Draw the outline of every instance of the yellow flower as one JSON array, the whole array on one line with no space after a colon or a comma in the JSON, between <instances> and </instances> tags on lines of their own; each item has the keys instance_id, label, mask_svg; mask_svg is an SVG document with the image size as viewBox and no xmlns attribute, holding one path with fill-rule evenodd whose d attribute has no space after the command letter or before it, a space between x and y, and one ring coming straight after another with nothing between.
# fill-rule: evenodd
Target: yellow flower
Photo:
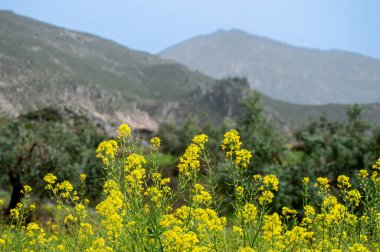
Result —
<instances>
[{"instance_id":1,"label":"yellow flower","mask_svg":"<svg viewBox=\"0 0 380 252\"><path fill-rule=\"evenodd\" d=\"M369 174L367 170L363 169L361 170L360 170L358 175L360 179L363 179L369 176Z\"/></svg>"},{"instance_id":2,"label":"yellow flower","mask_svg":"<svg viewBox=\"0 0 380 252\"><path fill-rule=\"evenodd\" d=\"M242 248L238 251L241 252L255 252L255 250L253 248L249 247L246 247Z\"/></svg>"},{"instance_id":3,"label":"yellow flower","mask_svg":"<svg viewBox=\"0 0 380 252\"><path fill-rule=\"evenodd\" d=\"M380 158L379 158L376 163L372 165L372 168L375 170L380 170Z\"/></svg>"},{"instance_id":4,"label":"yellow flower","mask_svg":"<svg viewBox=\"0 0 380 252\"><path fill-rule=\"evenodd\" d=\"M32 190L32 188L28 185L24 185L23 188L23 190L21 190L21 193L25 193L26 194L31 192Z\"/></svg>"},{"instance_id":5,"label":"yellow flower","mask_svg":"<svg viewBox=\"0 0 380 252\"><path fill-rule=\"evenodd\" d=\"M176 218L174 215L170 214L168 215L164 215L161 219L160 224L159 222L160 226L161 226L165 228L172 225L181 225L182 223L182 221Z\"/></svg>"},{"instance_id":6,"label":"yellow flower","mask_svg":"<svg viewBox=\"0 0 380 252\"><path fill-rule=\"evenodd\" d=\"M36 205L35 204L31 204L29 207L29 209L33 211L34 210L36 209Z\"/></svg>"},{"instance_id":7,"label":"yellow flower","mask_svg":"<svg viewBox=\"0 0 380 252\"><path fill-rule=\"evenodd\" d=\"M278 187L279 183L278 179L275 175L271 174L268 175L263 178L263 183L269 188L273 189L274 191L278 191Z\"/></svg>"},{"instance_id":8,"label":"yellow flower","mask_svg":"<svg viewBox=\"0 0 380 252\"><path fill-rule=\"evenodd\" d=\"M131 134L131 131L130 127L126 124L121 124L118 129L117 132L118 132L118 136L119 140L121 138L129 138Z\"/></svg>"},{"instance_id":9,"label":"yellow flower","mask_svg":"<svg viewBox=\"0 0 380 252\"><path fill-rule=\"evenodd\" d=\"M238 150L234 153L236 154L236 158L234 162L237 166L243 168L243 169L247 168L250 162L252 155L250 151L245 149L240 149L242 150Z\"/></svg>"},{"instance_id":10,"label":"yellow flower","mask_svg":"<svg viewBox=\"0 0 380 252\"><path fill-rule=\"evenodd\" d=\"M252 175L254 176L252 177L254 181L261 181L262 180L262 176L259 174L254 174L256 175Z\"/></svg>"},{"instance_id":11,"label":"yellow flower","mask_svg":"<svg viewBox=\"0 0 380 252\"><path fill-rule=\"evenodd\" d=\"M297 210L294 210L287 207L283 207L282 210L282 214L287 218L285 219L295 218L297 214Z\"/></svg>"},{"instance_id":12,"label":"yellow flower","mask_svg":"<svg viewBox=\"0 0 380 252\"><path fill-rule=\"evenodd\" d=\"M154 203L156 203L157 206L160 206L160 200L163 196L163 192L157 188L155 187L149 187L144 194L150 196L151 201Z\"/></svg>"},{"instance_id":13,"label":"yellow flower","mask_svg":"<svg viewBox=\"0 0 380 252\"><path fill-rule=\"evenodd\" d=\"M304 212L305 216L302 220L302 224L304 225L311 224L313 221L315 214L315 210L312 206L308 205L307 204L304 208Z\"/></svg>"},{"instance_id":14,"label":"yellow flower","mask_svg":"<svg viewBox=\"0 0 380 252\"><path fill-rule=\"evenodd\" d=\"M150 141L150 143L154 146L152 147L156 148L160 147L161 143L161 140L157 137L153 137Z\"/></svg>"},{"instance_id":15,"label":"yellow flower","mask_svg":"<svg viewBox=\"0 0 380 252\"><path fill-rule=\"evenodd\" d=\"M357 207L359 205L361 197L361 195L359 191L355 189L354 189L350 191L349 191L345 197L345 199L346 199L350 202L355 206Z\"/></svg>"},{"instance_id":16,"label":"yellow flower","mask_svg":"<svg viewBox=\"0 0 380 252\"><path fill-rule=\"evenodd\" d=\"M208 142L208 136L204 134L200 134L202 135L195 135L197 136L193 137L192 142L200 147L200 149L204 149L204 144Z\"/></svg>"},{"instance_id":17,"label":"yellow flower","mask_svg":"<svg viewBox=\"0 0 380 252\"><path fill-rule=\"evenodd\" d=\"M199 171L200 167L200 163L199 159L201 150L199 146L193 143L189 145L185 151L184 155L180 157L180 162L178 166L179 172L189 176L190 172L195 172Z\"/></svg>"},{"instance_id":18,"label":"yellow flower","mask_svg":"<svg viewBox=\"0 0 380 252\"><path fill-rule=\"evenodd\" d=\"M131 172L132 170L141 169L144 164L146 164L146 160L143 156L133 153L127 157L126 162L124 169L127 172Z\"/></svg>"},{"instance_id":19,"label":"yellow flower","mask_svg":"<svg viewBox=\"0 0 380 252\"><path fill-rule=\"evenodd\" d=\"M243 236L243 229L240 227L234 225L232 228L233 228L233 233L237 233L238 235Z\"/></svg>"},{"instance_id":20,"label":"yellow flower","mask_svg":"<svg viewBox=\"0 0 380 252\"><path fill-rule=\"evenodd\" d=\"M270 191L264 191L261 196L260 196L258 200L259 200L260 205L263 205L269 203L267 204L271 203L274 197L273 193Z\"/></svg>"},{"instance_id":21,"label":"yellow flower","mask_svg":"<svg viewBox=\"0 0 380 252\"><path fill-rule=\"evenodd\" d=\"M86 174L80 174L80 180L83 182L85 182L86 178Z\"/></svg>"},{"instance_id":22,"label":"yellow flower","mask_svg":"<svg viewBox=\"0 0 380 252\"><path fill-rule=\"evenodd\" d=\"M57 250L60 251L64 251L65 250L64 246L60 244L60 245L57 246Z\"/></svg>"},{"instance_id":23,"label":"yellow flower","mask_svg":"<svg viewBox=\"0 0 380 252\"><path fill-rule=\"evenodd\" d=\"M26 229L27 233L26 231L27 236L31 237L35 235L36 235L37 232L42 231L42 228L41 230L37 223L32 222L27 225Z\"/></svg>"},{"instance_id":24,"label":"yellow flower","mask_svg":"<svg viewBox=\"0 0 380 252\"><path fill-rule=\"evenodd\" d=\"M344 175L340 175L340 177L339 175L337 179L338 183L338 187L342 189L345 188L350 188L351 186L350 181L349 183L350 178Z\"/></svg>"},{"instance_id":25,"label":"yellow flower","mask_svg":"<svg viewBox=\"0 0 380 252\"><path fill-rule=\"evenodd\" d=\"M118 150L118 146L116 141L114 140L111 140L107 141L102 141L99 145L96 152L97 152L97 157L102 159L104 164L109 166L110 160L114 159L116 154Z\"/></svg>"},{"instance_id":26,"label":"yellow flower","mask_svg":"<svg viewBox=\"0 0 380 252\"><path fill-rule=\"evenodd\" d=\"M85 222L81 223L80 222L79 238L82 240L87 240L90 235L94 235L93 228L91 224L87 223L83 223Z\"/></svg>"},{"instance_id":27,"label":"yellow flower","mask_svg":"<svg viewBox=\"0 0 380 252\"><path fill-rule=\"evenodd\" d=\"M196 246L199 241L196 234L194 232L190 231L187 230L178 226L174 226L173 228L168 230L163 233L163 239L162 244L164 248L165 251L192 251L192 249Z\"/></svg>"},{"instance_id":28,"label":"yellow flower","mask_svg":"<svg viewBox=\"0 0 380 252\"><path fill-rule=\"evenodd\" d=\"M329 208L337 204L338 202L336 197L332 196L329 196L327 197L323 200L322 205L325 208Z\"/></svg>"},{"instance_id":29,"label":"yellow flower","mask_svg":"<svg viewBox=\"0 0 380 252\"><path fill-rule=\"evenodd\" d=\"M318 179L317 177L317 183L313 186L317 188L317 187L321 187L322 189L327 190L329 189L329 180L326 178L319 177Z\"/></svg>"},{"instance_id":30,"label":"yellow flower","mask_svg":"<svg viewBox=\"0 0 380 252\"><path fill-rule=\"evenodd\" d=\"M15 220L16 220L18 219L20 214L18 209L14 208L15 209L11 209L10 212L10 217Z\"/></svg>"},{"instance_id":31,"label":"yellow flower","mask_svg":"<svg viewBox=\"0 0 380 252\"><path fill-rule=\"evenodd\" d=\"M232 130L226 133L225 132L224 139L222 144L221 147L223 148L221 149L226 151L226 157L232 157L233 152L236 151L240 150L242 143L241 143L239 134L236 130Z\"/></svg>"},{"instance_id":32,"label":"yellow flower","mask_svg":"<svg viewBox=\"0 0 380 252\"><path fill-rule=\"evenodd\" d=\"M266 241L270 241L274 238L281 235L282 229L282 224L278 214L276 213L275 213L271 215L265 215L264 218L264 223L262 227L263 231L263 237Z\"/></svg>"},{"instance_id":33,"label":"yellow flower","mask_svg":"<svg viewBox=\"0 0 380 252\"><path fill-rule=\"evenodd\" d=\"M258 211L256 207L252 204L250 203L246 203L241 212L240 214L239 212L239 217L241 218L244 223L253 223L256 219Z\"/></svg>"},{"instance_id":34,"label":"yellow flower","mask_svg":"<svg viewBox=\"0 0 380 252\"><path fill-rule=\"evenodd\" d=\"M51 173L49 173L44 176L44 181L49 184L51 185L55 183L57 179L58 178Z\"/></svg>"},{"instance_id":35,"label":"yellow flower","mask_svg":"<svg viewBox=\"0 0 380 252\"><path fill-rule=\"evenodd\" d=\"M287 243L291 244L297 242L295 243L307 244L309 240L313 237L313 232L307 231L307 229L303 227L296 226L291 230L286 231L285 235Z\"/></svg>"},{"instance_id":36,"label":"yellow flower","mask_svg":"<svg viewBox=\"0 0 380 252\"><path fill-rule=\"evenodd\" d=\"M309 177L304 177L302 181L303 184L306 185L308 184L310 180Z\"/></svg>"},{"instance_id":37,"label":"yellow flower","mask_svg":"<svg viewBox=\"0 0 380 252\"><path fill-rule=\"evenodd\" d=\"M78 221L76 220L78 219L71 214L69 214L69 215L65 217L64 222L66 224L70 223Z\"/></svg>"},{"instance_id":38,"label":"yellow flower","mask_svg":"<svg viewBox=\"0 0 380 252\"><path fill-rule=\"evenodd\" d=\"M4 202L4 200L0 199L0 207L3 206Z\"/></svg>"},{"instance_id":39,"label":"yellow flower","mask_svg":"<svg viewBox=\"0 0 380 252\"><path fill-rule=\"evenodd\" d=\"M244 193L244 188L241 186L237 186L235 190L235 194L237 198L242 198Z\"/></svg>"},{"instance_id":40,"label":"yellow flower","mask_svg":"<svg viewBox=\"0 0 380 252\"><path fill-rule=\"evenodd\" d=\"M369 250L363 245L359 243L356 243L352 245L349 249L349 251L358 252L367 252L371 251Z\"/></svg>"},{"instance_id":41,"label":"yellow flower","mask_svg":"<svg viewBox=\"0 0 380 252\"><path fill-rule=\"evenodd\" d=\"M199 184L195 184L194 188L195 190L195 195L193 196L193 200L195 203L204 204L207 206L211 203L212 199L212 196L207 192L203 186L204 185Z\"/></svg>"},{"instance_id":42,"label":"yellow flower","mask_svg":"<svg viewBox=\"0 0 380 252\"><path fill-rule=\"evenodd\" d=\"M85 206L82 204L77 204L76 203L75 208L77 212L83 212L81 211L85 210Z\"/></svg>"},{"instance_id":43,"label":"yellow flower","mask_svg":"<svg viewBox=\"0 0 380 252\"><path fill-rule=\"evenodd\" d=\"M59 189L61 192L62 190L61 195L63 198L67 198L69 197L69 193L73 190L73 187L71 183L70 182L65 180L65 181L62 182L57 184L58 191Z\"/></svg>"}]
</instances>

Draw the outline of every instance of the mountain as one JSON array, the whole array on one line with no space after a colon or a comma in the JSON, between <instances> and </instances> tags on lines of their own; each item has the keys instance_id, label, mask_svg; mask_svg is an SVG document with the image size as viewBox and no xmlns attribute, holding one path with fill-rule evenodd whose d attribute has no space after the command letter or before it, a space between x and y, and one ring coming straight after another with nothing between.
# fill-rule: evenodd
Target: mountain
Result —
<instances>
[{"instance_id":1,"label":"mountain","mask_svg":"<svg viewBox=\"0 0 380 252\"><path fill-rule=\"evenodd\" d=\"M43 107L64 105L83 110L88 114L103 121L112 120L128 122L135 127L144 127L156 129L158 125L158 119L163 120L170 116L170 110L184 100L189 92L196 89L204 89L214 83L213 79L202 74L190 71L185 66L161 59L156 56L132 50L108 40L84 33L71 31L53 26L28 18L20 16L8 11L0 11L0 107L4 114L15 115ZM161 108L160 113L152 116L139 107L148 105Z\"/></svg>"},{"instance_id":2,"label":"mountain","mask_svg":"<svg viewBox=\"0 0 380 252\"><path fill-rule=\"evenodd\" d=\"M347 104L380 102L380 60L373 59L352 53L334 50L326 51L296 47L266 38L252 35L239 30L220 30L213 33L195 37L170 47L159 53L162 58L171 59L184 64L193 69L217 78L229 76L242 76L247 77L253 88L271 97L289 102L301 104L316 104L339 103Z\"/></svg>"},{"instance_id":3,"label":"mountain","mask_svg":"<svg viewBox=\"0 0 380 252\"><path fill-rule=\"evenodd\" d=\"M63 107L71 111L85 115L110 132L114 126L121 122L129 123L135 129L157 130L161 123L167 121L179 123L190 117L194 117L200 122L218 124L227 116L234 118L243 112L240 105L241 100L251 92L247 79L241 78L214 79L198 72L189 70L186 66L146 53L133 50L108 40L92 35L57 27L28 18L20 16L8 11L0 11L0 116L17 116L28 112L51 107ZM302 106L276 100L263 96L263 105L268 116L286 128L293 128L303 124L309 119L318 117L323 110L330 119L344 120L344 114L347 106L340 106L339 111L328 106ZM380 119L372 114L380 115L380 104L365 106L364 116L374 121Z\"/></svg>"}]
</instances>

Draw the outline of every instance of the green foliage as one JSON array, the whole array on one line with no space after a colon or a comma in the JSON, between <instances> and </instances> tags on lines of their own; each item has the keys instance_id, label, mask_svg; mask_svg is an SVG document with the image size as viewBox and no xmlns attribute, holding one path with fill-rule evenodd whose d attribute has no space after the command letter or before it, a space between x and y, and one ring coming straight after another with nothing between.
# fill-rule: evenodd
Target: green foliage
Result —
<instances>
[{"instance_id":1,"label":"green foliage","mask_svg":"<svg viewBox=\"0 0 380 252\"><path fill-rule=\"evenodd\" d=\"M246 98L243 102L243 106L245 109L245 113L239 118L237 123L243 142L245 142L249 149L253 150L253 153L255 157L255 161L252 165L256 173L262 171L263 167L274 165L281 165L285 149L284 146L284 140L277 128L264 116L262 105L261 106L260 94L254 93L253 95Z\"/></svg>"},{"instance_id":2,"label":"green foliage","mask_svg":"<svg viewBox=\"0 0 380 252\"><path fill-rule=\"evenodd\" d=\"M30 113L23 115L16 119L8 119L5 123L1 125L0 134L0 175L8 179L8 183L1 185L6 188L13 187L11 206L19 201L19 191L21 186L27 184L33 185L37 193L42 191L43 186L42 181L42 177L48 172L54 172L64 178L79 178L80 173L85 172L90 174L88 182L90 188L99 184L96 180L99 176L100 168L99 163L94 159L95 154L94 149L102 138L95 127L85 118L77 115L67 110L47 109Z\"/></svg>"}]
</instances>

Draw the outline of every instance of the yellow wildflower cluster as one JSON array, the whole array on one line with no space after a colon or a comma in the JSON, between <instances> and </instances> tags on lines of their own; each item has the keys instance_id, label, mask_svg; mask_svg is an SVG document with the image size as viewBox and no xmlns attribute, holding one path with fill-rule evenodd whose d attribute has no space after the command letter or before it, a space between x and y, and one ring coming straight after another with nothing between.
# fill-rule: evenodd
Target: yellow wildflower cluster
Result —
<instances>
[{"instance_id":1,"label":"yellow wildflower cluster","mask_svg":"<svg viewBox=\"0 0 380 252\"><path fill-rule=\"evenodd\" d=\"M190 231L185 228L182 228L178 226L174 226L173 228L168 230L163 233L163 241L162 241L165 251L171 251L169 252L180 251L192 251L197 245L199 241L196 234L194 232Z\"/></svg>"},{"instance_id":2,"label":"yellow wildflower cluster","mask_svg":"<svg viewBox=\"0 0 380 252\"><path fill-rule=\"evenodd\" d=\"M199 184L195 184L194 189L195 193L193 197L193 199L194 203L199 204L203 204L207 206L208 206L211 204L212 198L210 194L206 191L203 185Z\"/></svg>"},{"instance_id":3,"label":"yellow wildflower cluster","mask_svg":"<svg viewBox=\"0 0 380 252\"><path fill-rule=\"evenodd\" d=\"M200 148L202 151L205 147L205 145L208 141L208 136L204 134L199 135L195 136L192 140L193 143L200 147Z\"/></svg>"},{"instance_id":4,"label":"yellow wildflower cluster","mask_svg":"<svg viewBox=\"0 0 380 252\"><path fill-rule=\"evenodd\" d=\"M96 211L102 216L102 223L109 236L119 237L120 232L122 225L122 220L121 211L124 205L123 196L119 189L117 182L112 180L107 180L104 186L104 191L108 197L104 201L100 202L96 207Z\"/></svg>"},{"instance_id":5,"label":"yellow wildflower cluster","mask_svg":"<svg viewBox=\"0 0 380 252\"><path fill-rule=\"evenodd\" d=\"M238 199L241 199L243 197L244 193L244 188L241 186L237 186L235 190L235 194Z\"/></svg>"},{"instance_id":6,"label":"yellow wildflower cluster","mask_svg":"<svg viewBox=\"0 0 380 252\"><path fill-rule=\"evenodd\" d=\"M361 197L361 196L360 192L356 189L355 189L348 191L345 197L345 199L346 199L352 204L356 207L359 206L360 201Z\"/></svg>"},{"instance_id":7,"label":"yellow wildflower cluster","mask_svg":"<svg viewBox=\"0 0 380 252\"><path fill-rule=\"evenodd\" d=\"M108 141L104 141L100 143L97 149L97 157L102 159L104 164L107 165L109 165L111 160L113 160L114 159L116 154L118 151L118 145L116 141L114 140L110 140Z\"/></svg>"},{"instance_id":8,"label":"yellow wildflower cluster","mask_svg":"<svg viewBox=\"0 0 380 252\"><path fill-rule=\"evenodd\" d=\"M236 153L236 157L235 164L239 167L243 167L241 168L246 169L248 166L252 157L252 153L249 150L243 149L239 150L236 150L235 155Z\"/></svg>"},{"instance_id":9,"label":"yellow wildflower cluster","mask_svg":"<svg viewBox=\"0 0 380 252\"><path fill-rule=\"evenodd\" d=\"M251 151L245 149L241 149L242 142L240 141L240 137L238 132L235 130L231 130L224 135L224 139L222 145L221 144L222 150L226 150L226 158L231 158L233 159L233 163L240 169L247 169L248 166L252 157L252 155Z\"/></svg>"},{"instance_id":10,"label":"yellow wildflower cluster","mask_svg":"<svg viewBox=\"0 0 380 252\"><path fill-rule=\"evenodd\" d=\"M262 228L263 230L263 238L267 241L271 241L277 237L278 237L281 235L283 227L279 216L277 213L273 213L272 215L268 215L264 216L264 223Z\"/></svg>"},{"instance_id":11,"label":"yellow wildflower cluster","mask_svg":"<svg viewBox=\"0 0 380 252\"><path fill-rule=\"evenodd\" d=\"M127 157L125 167L124 165L124 170L127 172L132 172L130 171L142 169L144 164L146 164L146 162L145 158L141 155L133 153Z\"/></svg>"},{"instance_id":12,"label":"yellow wildflower cluster","mask_svg":"<svg viewBox=\"0 0 380 252\"><path fill-rule=\"evenodd\" d=\"M350 181L349 183L350 178L344 175L340 175L340 177L339 175L337 179L338 185L338 187L341 189L345 188L346 189L351 187Z\"/></svg>"},{"instance_id":13,"label":"yellow wildflower cluster","mask_svg":"<svg viewBox=\"0 0 380 252\"><path fill-rule=\"evenodd\" d=\"M32 190L32 188L28 185L24 185L22 191L21 189L21 193L23 193L27 194L31 192Z\"/></svg>"},{"instance_id":14,"label":"yellow wildflower cluster","mask_svg":"<svg viewBox=\"0 0 380 252\"><path fill-rule=\"evenodd\" d=\"M118 135L118 138L121 139L129 138L131 135L131 131L130 127L126 124L121 124L118 129L117 131Z\"/></svg>"},{"instance_id":15,"label":"yellow wildflower cluster","mask_svg":"<svg viewBox=\"0 0 380 252\"><path fill-rule=\"evenodd\" d=\"M302 182L304 185L308 185L308 184L310 180L310 178L308 177L304 177L302 181Z\"/></svg>"},{"instance_id":16,"label":"yellow wildflower cluster","mask_svg":"<svg viewBox=\"0 0 380 252\"><path fill-rule=\"evenodd\" d=\"M156 148L160 147L161 143L161 140L157 137L153 137L150 141L150 143L154 146L152 147Z\"/></svg>"},{"instance_id":17,"label":"yellow wildflower cluster","mask_svg":"<svg viewBox=\"0 0 380 252\"><path fill-rule=\"evenodd\" d=\"M180 157L180 162L178 166L179 172L189 176L190 172L195 172L199 171L200 167L200 162L199 160L200 156L200 152L201 150L199 146L193 143L189 145L185 151L184 155Z\"/></svg>"},{"instance_id":18,"label":"yellow wildflower cluster","mask_svg":"<svg viewBox=\"0 0 380 252\"><path fill-rule=\"evenodd\" d=\"M360 170L358 175L359 177L359 178L363 179L369 176L369 174L367 170L363 169L361 170Z\"/></svg>"},{"instance_id":19,"label":"yellow wildflower cluster","mask_svg":"<svg viewBox=\"0 0 380 252\"><path fill-rule=\"evenodd\" d=\"M297 210L291 209L287 207L283 207L282 210L282 214L285 218L287 220L291 219L295 219L297 214Z\"/></svg>"},{"instance_id":20,"label":"yellow wildflower cluster","mask_svg":"<svg viewBox=\"0 0 380 252\"><path fill-rule=\"evenodd\" d=\"M274 197L273 193L271 191L265 190L267 191L263 191L261 196L258 198L259 204L260 202L260 205L268 204L272 202Z\"/></svg>"},{"instance_id":21,"label":"yellow wildflower cluster","mask_svg":"<svg viewBox=\"0 0 380 252\"><path fill-rule=\"evenodd\" d=\"M130 136L130 129L128 125L120 125L116 140L102 142L98 148L97 156L102 159L105 165L104 170L103 200L92 210L89 206L84 193L80 189L86 187L86 174L81 174L78 189L68 181L57 182L57 177L50 173L45 176L46 187L57 201L57 217L52 221L41 223L34 220L34 214L29 211L35 209L35 204L31 204L29 194L14 208L10 210L11 225L1 224L0 243L0 251L83 251L87 252L114 251L236 251L380 251L380 214L377 202L380 194L379 159L371 171L363 170L359 171L359 187L346 176L340 175L335 182L325 178L317 178L316 189L310 188L310 178L302 179L304 194L304 210L297 211L284 206L279 214L270 205L280 185L278 178L274 174L246 176L245 171L251 157L251 153L241 148L242 144L238 132L233 130L226 133L222 146L226 153L230 176L227 185L231 185L234 190L226 202L231 201L232 212L228 219L222 215L218 204L221 200L216 189L204 174L208 172L206 167L209 163L206 145L208 138L205 134L196 136L181 158L178 167L180 171L178 190L169 186L170 179L162 177L158 166L144 157L145 152L133 153L138 149ZM155 156L161 143L157 137L151 140L154 149L146 153ZM22 188L23 193L30 193L33 189L27 185ZM199 174L201 164L206 168ZM0 206L4 203L0 199Z\"/></svg>"},{"instance_id":22,"label":"yellow wildflower cluster","mask_svg":"<svg viewBox=\"0 0 380 252\"><path fill-rule=\"evenodd\" d=\"M199 171L201 163L200 161L202 152L205 150L205 145L208 141L208 136L204 134L202 134L194 137L193 136L192 142L186 149L184 154L180 157L180 162L178 166L179 172L187 176L195 172L195 173Z\"/></svg>"},{"instance_id":23,"label":"yellow wildflower cluster","mask_svg":"<svg viewBox=\"0 0 380 252\"><path fill-rule=\"evenodd\" d=\"M318 179L317 177L317 182L314 186L315 188L319 187L323 190L329 190L329 180L326 178L319 177Z\"/></svg>"},{"instance_id":24,"label":"yellow wildflower cluster","mask_svg":"<svg viewBox=\"0 0 380 252\"><path fill-rule=\"evenodd\" d=\"M263 182L267 189L270 190L278 191L278 187L279 183L278 179L275 175L271 174L268 175L267 175L263 178Z\"/></svg>"},{"instance_id":25,"label":"yellow wildflower cluster","mask_svg":"<svg viewBox=\"0 0 380 252\"><path fill-rule=\"evenodd\" d=\"M222 144L221 147L223 148L221 149L226 151L226 157L232 157L233 152L241 149L242 142L240 141L240 137L238 132L236 130L232 130L226 133L225 132L224 139Z\"/></svg>"},{"instance_id":26,"label":"yellow wildflower cluster","mask_svg":"<svg viewBox=\"0 0 380 252\"><path fill-rule=\"evenodd\" d=\"M373 164L372 168L375 170L379 170L380 172L380 158L375 162L377 163Z\"/></svg>"},{"instance_id":27,"label":"yellow wildflower cluster","mask_svg":"<svg viewBox=\"0 0 380 252\"><path fill-rule=\"evenodd\" d=\"M86 174L80 174L80 178L81 182L85 182L87 177Z\"/></svg>"},{"instance_id":28,"label":"yellow wildflower cluster","mask_svg":"<svg viewBox=\"0 0 380 252\"><path fill-rule=\"evenodd\" d=\"M241 212L239 212L239 216L243 223L247 224L249 223L251 224L256 221L257 216L258 212L256 206L250 203L246 203Z\"/></svg>"},{"instance_id":29,"label":"yellow wildflower cluster","mask_svg":"<svg viewBox=\"0 0 380 252\"><path fill-rule=\"evenodd\" d=\"M52 189L52 185L55 184L55 183L57 179L57 177L51 173L49 173L44 176L44 181L47 183L46 188L48 189Z\"/></svg>"}]
</instances>

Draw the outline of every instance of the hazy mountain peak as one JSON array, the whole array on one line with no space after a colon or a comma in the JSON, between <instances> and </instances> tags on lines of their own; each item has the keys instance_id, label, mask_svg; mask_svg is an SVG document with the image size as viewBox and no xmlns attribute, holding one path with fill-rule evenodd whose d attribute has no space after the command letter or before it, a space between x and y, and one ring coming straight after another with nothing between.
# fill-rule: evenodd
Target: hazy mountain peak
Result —
<instances>
[{"instance_id":1,"label":"hazy mountain peak","mask_svg":"<svg viewBox=\"0 0 380 252\"><path fill-rule=\"evenodd\" d=\"M164 58L172 59L188 66L192 69L197 70L217 78L231 76L247 77L254 88L272 97L292 102L304 104L346 103L367 103L380 101L380 61L360 55L339 50L325 51L298 47L266 38L249 34L240 30L233 29L231 30L219 30L213 33L192 38L165 49L159 55Z\"/></svg>"}]
</instances>

